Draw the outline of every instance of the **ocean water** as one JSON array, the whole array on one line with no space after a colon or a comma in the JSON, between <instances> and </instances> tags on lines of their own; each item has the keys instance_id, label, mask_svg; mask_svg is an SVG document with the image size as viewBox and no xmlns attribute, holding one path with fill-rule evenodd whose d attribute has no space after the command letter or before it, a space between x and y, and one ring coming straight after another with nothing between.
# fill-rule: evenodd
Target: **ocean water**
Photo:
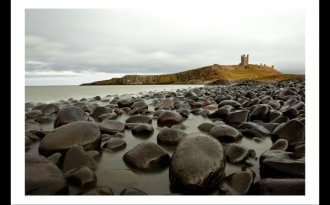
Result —
<instances>
[{"instance_id":1,"label":"ocean water","mask_svg":"<svg viewBox=\"0 0 330 205\"><path fill-rule=\"evenodd\" d=\"M25 102L52 102L60 100L66 100L70 98L79 99L84 98L88 98L96 96L104 97L108 95L114 95L133 94L131 95L137 94L141 92L155 91L170 90L174 90L183 88L196 87L200 87L204 85L105 85L103 86L25 86Z\"/></svg>"}]
</instances>

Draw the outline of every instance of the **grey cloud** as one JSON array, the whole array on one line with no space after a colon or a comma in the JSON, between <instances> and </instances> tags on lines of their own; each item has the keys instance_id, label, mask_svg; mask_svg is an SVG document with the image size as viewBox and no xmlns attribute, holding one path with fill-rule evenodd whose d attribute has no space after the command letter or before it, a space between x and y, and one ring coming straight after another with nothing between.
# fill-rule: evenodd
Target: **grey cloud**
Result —
<instances>
[{"instance_id":1,"label":"grey cloud","mask_svg":"<svg viewBox=\"0 0 330 205\"><path fill-rule=\"evenodd\" d=\"M53 71L70 71L74 73L91 72L118 73L171 73L213 64L237 64L242 53L250 53L251 63L265 63L270 65L274 64L279 70L285 72L304 73L304 10L298 9L288 9L254 10L250 12L235 13L228 11L192 13L188 10L181 13L131 10L123 9L95 10L67 9L63 10L51 9L26 9L26 72Z\"/></svg>"}]
</instances>

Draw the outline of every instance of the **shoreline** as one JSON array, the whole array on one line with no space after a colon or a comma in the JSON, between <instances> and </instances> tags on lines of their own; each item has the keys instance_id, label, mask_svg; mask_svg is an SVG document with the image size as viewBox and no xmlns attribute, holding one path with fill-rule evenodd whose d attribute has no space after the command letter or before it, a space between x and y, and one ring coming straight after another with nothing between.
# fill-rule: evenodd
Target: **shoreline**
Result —
<instances>
[{"instance_id":1,"label":"shoreline","mask_svg":"<svg viewBox=\"0 0 330 205\"><path fill-rule=\"evenodd\" d=\"M50 189L39 189L38 187L54 187L47 177L47 172L56 172L56 185L64 195L97 194L120 195L127 192L151 195L186 194L217 195L231 194L236 195L305 195L305 80L291 80L270 84L262 84L244 83L227 86L208 86L176 89L169 91L142 92L139 96L96 96L89 98L63 100L52 104L26 104L25 122L26 158L26 169L30 170L26 180L27 194L58 194ZM40 181L29 181L39 175ZM40 172L44 167L48 167L46 172ZM242 183L230 183L235 179ZM88 187L84 185L87 181L91 183ZM196 170L192 175L190 170Z\"/></svg>"}]
</instances>

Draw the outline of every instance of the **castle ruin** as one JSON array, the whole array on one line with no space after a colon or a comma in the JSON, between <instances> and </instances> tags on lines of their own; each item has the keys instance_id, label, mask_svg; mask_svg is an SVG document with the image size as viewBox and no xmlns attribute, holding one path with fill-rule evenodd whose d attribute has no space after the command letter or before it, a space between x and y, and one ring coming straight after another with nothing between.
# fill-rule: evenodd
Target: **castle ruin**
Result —
<instances>
[{"instance_id":1,"label":"castle ruin","mask_svg":"<svg viewBox=\"0 0 330 205\"><path fill-rule=\"evenodd\" d=\"M244 66L249 64L249 54L246 55L246 57L244 53L242 56L241 54L241 61L239 65Z\"/></svg>"}]
</instances>

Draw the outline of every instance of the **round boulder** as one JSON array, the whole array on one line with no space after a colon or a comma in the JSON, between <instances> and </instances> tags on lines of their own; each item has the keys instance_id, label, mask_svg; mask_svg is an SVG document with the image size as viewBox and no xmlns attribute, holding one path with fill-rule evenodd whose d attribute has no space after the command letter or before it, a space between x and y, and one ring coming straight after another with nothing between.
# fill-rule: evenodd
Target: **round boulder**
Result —
<instances>
[{"instance_id":1,"label":"round boulder","mask_svg":"<svg viewBox=\"0 0 330 205\"><path fill-rule=\"evenodd\" d=\"M171 128L166 128L166 127L162 129L157 136L157 140L159 144L170 145L174 145L178 144L178 142L186 136L186 134L183 130L179 129Z\"/></svg>"},{"instance_id":2,"label":"round boulder","mask_svg":"<svg viewBox=\"0 0 330 205\"><path fill-rule=\"evenodd\" d=\"M181 123L183 120L183 118L179 113L171 111L165 111L160 114L158 119L157 122L159 126L170 126Z\"/></svg>"},{"instance_id":3,"label":"round boulder","mask_svg":"<svg viewBox=\"0 0 330 205\"><path fill-rule=\"evenodd\" d=\"M213 188L213 187L218 186L224 174L226 164L224 151L221 143L213 138L206 136L187 136L179 142L173 154L169 170L170 183L172 188L178 191L186 193L202 193Z\"/></svg>"},{"instance_id":4,"label":"round boulder","mask_svg":"<svg viewBox=\"0 0 330 205\"><path fill-rule=\"evenodd\" d=\"M88 119L88 117L82 109L78 107L74 106L67 106L69 107L65 107L59 110L55 120L54 123L54 128L56 128L69 123L77 121L87 121Z\"/></svg>"},{"instance_id":5,"label":"round boulder","mask_svg":"<svg viewBox=\"0 0 330 205\"><path fill-rule=\"evenodd\" d=\"M83 146L86 150L93 149L97 149L101 146L101 141L100 130L96 124L90 122L78 121L79 122L74 122L67 124L55 129L47 134L41 141L39 145L39 153L43 155L48 156L56 152L60 152L62 153L66 151L75 145L79 145Z\"/></svg>"},{"instance_id":6,"label":"round boulder","mask_svg":"<svg viewBox=\"0 0 330 205\"><path fill-rule=\"evenodd\" d=\"M66 194L68 193L68 189L67 185L66 180L61 170L54 164L48 160L44 157L39 155L29 154L25 154L25 195L47 195Z\"/></svg>"},{"instance_id":7,"label":"round boulder","mask_svg":"<svg viewBox=\"0 0 330 205\"><path fill-rule=\"evenodd\" d=\"M241 139L242 135L241 132L236 129L235 128L228 125L216 125L209 130L209 134L217 139L222 142L233 142L238 140Z\"/></svg>"},{"instance_id":8,"label":"round boulder","mask_svg":"<svg viewBox=\"0 0 330 205\"><path fill-rule=\"evenodd\" d=\"M131 166L140 169L145 169L168 166L168 165L170 161L170 157L164 150L154 143L150 142L144 142L137 145L132 149L126 153L125 153L123 157L124 161L130 165Z\"/></svg>"}]
</instances>

